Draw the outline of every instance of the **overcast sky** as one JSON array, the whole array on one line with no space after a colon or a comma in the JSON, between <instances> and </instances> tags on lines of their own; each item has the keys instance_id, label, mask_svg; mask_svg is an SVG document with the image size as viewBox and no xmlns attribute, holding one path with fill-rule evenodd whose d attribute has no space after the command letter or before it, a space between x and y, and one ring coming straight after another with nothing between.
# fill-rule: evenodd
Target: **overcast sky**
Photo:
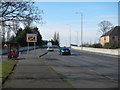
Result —
<instances>
[{"instance_id":1,"label":"overcast sky","mask_svg":"<svg viewBox=\"0 0 120 90\"><path fill-rule=\"evenodd\" d=\"M80 45L80 30L81 20L81 16L80 12L84 13L83 14L83 42L85 42L94 43L99 41L99 38L100 36L98 24L102 21L105 20L110 21L114 26L118 25L118 3L116 2L36 2L35 5L40 9L44 11L44 13L42 16L44 21L46 21L46 24L42 25L42 26L38 24L35 24L35 26L39 27L39 31L41 32L43 39L48 40L52 39L55 32L59 32L61 46L69 46L70 36L70 29L71 31L71 42L72 44L76 44ZM79 14L76 14L76 12L79 12Z\"/></svg>"}]
</instances>

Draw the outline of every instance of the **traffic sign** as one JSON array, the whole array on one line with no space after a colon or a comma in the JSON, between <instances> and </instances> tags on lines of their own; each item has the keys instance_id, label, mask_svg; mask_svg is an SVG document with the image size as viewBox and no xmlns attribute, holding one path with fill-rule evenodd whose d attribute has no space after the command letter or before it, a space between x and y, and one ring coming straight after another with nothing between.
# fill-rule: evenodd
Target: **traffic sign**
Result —
<instances>
[{"instance_id":1,"label":"traffic sign","mask_svg":"<svg viewBox=\"0 0 120 90\"><path fill-rule=\"evenodd\" d=\"M27 42L37 42L37 34L27 34Z\"/></svg>"}]
</instances>

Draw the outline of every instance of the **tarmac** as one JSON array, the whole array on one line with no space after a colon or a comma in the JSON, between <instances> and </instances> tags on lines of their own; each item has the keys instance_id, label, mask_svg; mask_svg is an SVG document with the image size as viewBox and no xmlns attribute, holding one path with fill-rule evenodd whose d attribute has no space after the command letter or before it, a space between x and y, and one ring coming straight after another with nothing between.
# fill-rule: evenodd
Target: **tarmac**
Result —
<instances>
[{"instance_id":1,"label":"tarmac","mask_svg":"<svg viewBox=\"0 0 120 90\"><path fill-rule=\"evenodd\" d=\"M55 71L51 69L49 65L40 57L39 56L47 52L45 51L47 50L37 49L32 51L26 52L22 52L17 60L18 62L13 73L12 73L3 85L2 87L3 89L6 88L71 88L71 86L63 80L61 78L60 80L60 75L55 72ZM42 57L44 57L43 55Z\"/></svg>"}]
</instances>

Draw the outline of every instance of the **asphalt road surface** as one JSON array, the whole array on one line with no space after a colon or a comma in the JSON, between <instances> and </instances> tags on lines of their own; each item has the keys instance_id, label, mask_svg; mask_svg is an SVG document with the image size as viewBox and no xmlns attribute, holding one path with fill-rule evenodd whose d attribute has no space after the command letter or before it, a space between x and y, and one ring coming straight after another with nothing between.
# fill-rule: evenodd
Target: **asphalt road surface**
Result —
<instances>
[{"instance_id":1,"label":"asphalt road surface","mask_svg":"<svg viewBox=\"0 0 120 90\"><path fill-rule=\"evenodd\" d=\"M64 76L64 78L70 82L71 84L77 88L118 88L118 58L117 56L107 55L102 54L94 53L83 51L79 51L71 50L72 55L59 55L59 50L56 49L54 52L50 52L41 58L45 60L50 66L59 73Z\"/></svg>"}]
</instances>

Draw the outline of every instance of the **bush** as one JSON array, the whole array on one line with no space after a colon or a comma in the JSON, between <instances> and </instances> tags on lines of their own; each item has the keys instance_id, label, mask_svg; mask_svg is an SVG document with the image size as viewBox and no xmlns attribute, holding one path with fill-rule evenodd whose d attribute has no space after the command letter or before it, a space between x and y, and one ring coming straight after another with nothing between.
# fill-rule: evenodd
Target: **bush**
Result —
<instances>
[{"instance_id":1,"label":"bush","mask_svg":"<svg viewBox=\"0 0 120 90\"><path fill-rule=\"evenodd\" d=\"M91 47L96 48L102 48L102 45L99 43L91 45Z\"/></svg>"},{"instance_id":2,"label":"bush","mask_svg":"<svg viewBox=\"0 0 120 90\"><path fill-rule=\"evenodd\" d=\"M109 49L115 49L119 48L118 44L114 43L105 43L104 48Z\"/></svg>"}]
</instances>

